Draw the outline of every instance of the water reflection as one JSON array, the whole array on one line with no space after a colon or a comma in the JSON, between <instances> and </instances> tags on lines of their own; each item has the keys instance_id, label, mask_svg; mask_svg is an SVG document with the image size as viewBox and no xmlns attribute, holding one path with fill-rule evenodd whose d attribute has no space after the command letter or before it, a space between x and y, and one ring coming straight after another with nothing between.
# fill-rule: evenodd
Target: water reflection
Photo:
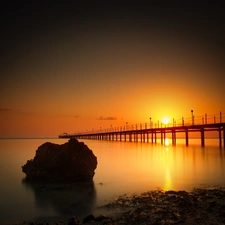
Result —
<instances>
[{"instance_id":1,"label":"water reflection","mask_svg":"<svg viewBox=\"0 0 225 225\"><path fill-rule=\"evenodd\" d=\"M164 145L168 147L170 144L170 140L167 138L166 137Z\"/></svg>"},{"instance_id":2,"label":"water reflection","mask_svg":"<svg viewBox=\"0 0 225 225\"><path fill-rule=\"evenodd\" d=\"M49 183L33 182L25 179L21 181L25 187L30 189L34 192L35 200L36 207L45 210L49 210L49 207L52 207L59 215L64 216L79 215L77 216L83 217L91 213L95 206L96 197L96 193L93 181L89 182L69 183Z\"/></svg>"},{"instance_id":3,"label":"water reflection","mask_svg":"<svg viewBox=\"0 0 225 225\"><path fill-rule=\"evenodd\" d=\"M168 167L166 167L165 174L165 185L163 189L164 190L168 191L166 190L172 190L172 181L170 172L170 168Z\"/></svg>"},{"instance_id":4,"label":"water reflection","mask_svg":"<svg viewBox=\"0 0 225 225\"><path fill-rule=\"evenodd\" d=\"M33 158L36 147L49 140L0 140L0 171L1 175L0 196L0 224L10 224L9 221L18 221L31 220L37 217L49 217L65 215L68 219L71 214L79 215L83 217L90 213L94 207L106 204L121 195L139 193L151 190L158 188L168 190L190 190L195 187L220 185L225 187L225 149L218 148L218 140L210 139L206 139L206 147L201 147L201 139L190 139L189 146L185 146L185 139L177 139L176 146L173 146L169 137L169 146L161 145L161 139L158 139L156 144L148 143L121 142L90 140L85 140L85 144L92 150L98 159L98 166L94 178L94 182L89 185L75 184L52 184L21 182L25 175L22 173L21 166L25 163L27 159ZM61 144L66 140L55 139L50 142Z\"/></svg>"}]
</instances>

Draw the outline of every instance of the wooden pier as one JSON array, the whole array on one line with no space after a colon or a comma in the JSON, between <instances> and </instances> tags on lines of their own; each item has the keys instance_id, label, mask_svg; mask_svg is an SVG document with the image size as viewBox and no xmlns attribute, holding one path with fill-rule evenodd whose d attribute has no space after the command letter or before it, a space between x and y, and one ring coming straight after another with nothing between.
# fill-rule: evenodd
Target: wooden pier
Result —
<instances>
[{"instance_id":1,"label":"wooden pier","mask_svg":"<svg viewBox=\"0 0 225 225\"><path fill-rule=\"evenodd\" d=\"M161 139L161 144L165 143L165 140L168 134L169 134L172 140L172 145L176 145L177 135L179 132L184 134L186 146L189 146L190 133L195 132L199 133L201 141L201 146L205 147L205 137L207 132L213 131L218 133L217 137L219 146L225 148L225 124L222 120L222 112L219 115L219 122L216 122L216 117L214 116L213 123L207 123L207 116L202 120L202 124L196 124L193 117L191 120L191 124L189 123L185 124L183 117L181 125L177 125L173 120L173 125L168 125L164 127L159 127L156 123L154 128L152 127L152 123L149 124L150 128L147 128L147 124L143 127L140 123L140 127L136 126L134 130L133 125L130 129L122 128L117 128L113 129L113 128L106 130L102 130L89 132L85 132L70 134L65 133L60 135L59 134L59 138L66 138L89 139L98 140L121 141L130 141L139 142L137 141L156 143L157 139Z\"/></svg>"}]
</instances>

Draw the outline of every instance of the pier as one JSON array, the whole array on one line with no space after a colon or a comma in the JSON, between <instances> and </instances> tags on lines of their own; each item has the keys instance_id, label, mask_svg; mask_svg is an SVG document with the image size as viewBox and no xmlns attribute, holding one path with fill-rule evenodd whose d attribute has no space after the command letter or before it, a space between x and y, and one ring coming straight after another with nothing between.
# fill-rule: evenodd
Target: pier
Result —
<instances>
[{"instance_id":1,"label":"pier","mask_svg":"<svg viewBox=\"0 0 225 225\"><path fill-rule=\"evenodd\" d=\"M149 123L140 124L135 126L134 125L128 126L126 122L126 126L113 128L112 126L109 128L104 130L102 129L95 131L77 132L79 133L68 134L66 133L59 135L59 138L66 138L89 139L98 140L121 141L130 141L139 142L137 141L156 143L159 138L162 144L165 143L166 136L170 135L172 141L172 145L176 145L176 142L178 133L183 133L184 135L186 146L189 146L190 133L196 132L200 134L201 146L205 147L206 132L216 132L219 146L225 148L225 121L224 115L220 112L219 114L209 115L205 114L204 117L194 117L192 114L192 117L185 120L182 116L180 123L173 119L172 124L159 124L159 121L156 123L151 122L151 117Z\"/></svg>"}]
</instances>

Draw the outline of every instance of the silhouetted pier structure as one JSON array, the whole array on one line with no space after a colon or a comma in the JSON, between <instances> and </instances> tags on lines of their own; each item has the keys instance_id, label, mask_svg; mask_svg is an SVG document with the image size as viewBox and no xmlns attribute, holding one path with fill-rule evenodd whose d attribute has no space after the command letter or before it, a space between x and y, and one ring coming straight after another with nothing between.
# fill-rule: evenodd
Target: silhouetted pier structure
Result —
<instances>
[{"instance_id":1,"label":"silhouetted pier structure","mask_svg":"<svg viewBox=\"0 0 225 225\"><path fill-rule=\"evenodd\" d=\"M126 126L113 128L113 127L104 130L100 128L100 130L94 131L95 130L90 131L82 132L71 134L66 133L59 135L59 138L69 138L86 139L101 140L122 141L139 142L137 141L156 143L157 139L161 139L161 144L165 143L165 140L168 134L170 134L172 141L172 145L176 145L177 135L179 133L184 133L185 141L187 147L189 144L189 134L193 132L200 132L201 146L205 146L205 137L207 132L213 131L218 133L217 137L219 142L219 147L225 147L225 121L224 114L221 113L208 116L206 113L203 117L194 117L192 110L192 117L185 120L183 117L179 123L173 119L173 123L171 124L156 123L152 123L150 117L150 124L145 123L134 126L128 126L126 121Z\"/></svg>"}]
</instances>

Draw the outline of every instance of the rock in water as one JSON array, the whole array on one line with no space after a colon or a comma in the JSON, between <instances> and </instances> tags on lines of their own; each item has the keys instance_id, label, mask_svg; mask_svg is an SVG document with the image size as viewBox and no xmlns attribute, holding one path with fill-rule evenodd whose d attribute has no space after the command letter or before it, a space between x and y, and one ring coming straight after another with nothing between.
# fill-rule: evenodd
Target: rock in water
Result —
<instances>
[{"instance_id":1,"label":"rock in water","mask_svg":"<svg viewBox=\"0 0 225 225\"><path fill-rule=\"evenodd\" d=\"M56 144L47 142L38 147L36 154L33 160L28 160L26 164L22 166L22 170L26 175L28 179L36 179L58 181L62 180L69 181L77 181L92 180L94 175L94 171L97 166L97 158L89 148L82 142L80 142L74 138L71 138L68 142L61 145Z\"/></svg>"}]
</instances>

